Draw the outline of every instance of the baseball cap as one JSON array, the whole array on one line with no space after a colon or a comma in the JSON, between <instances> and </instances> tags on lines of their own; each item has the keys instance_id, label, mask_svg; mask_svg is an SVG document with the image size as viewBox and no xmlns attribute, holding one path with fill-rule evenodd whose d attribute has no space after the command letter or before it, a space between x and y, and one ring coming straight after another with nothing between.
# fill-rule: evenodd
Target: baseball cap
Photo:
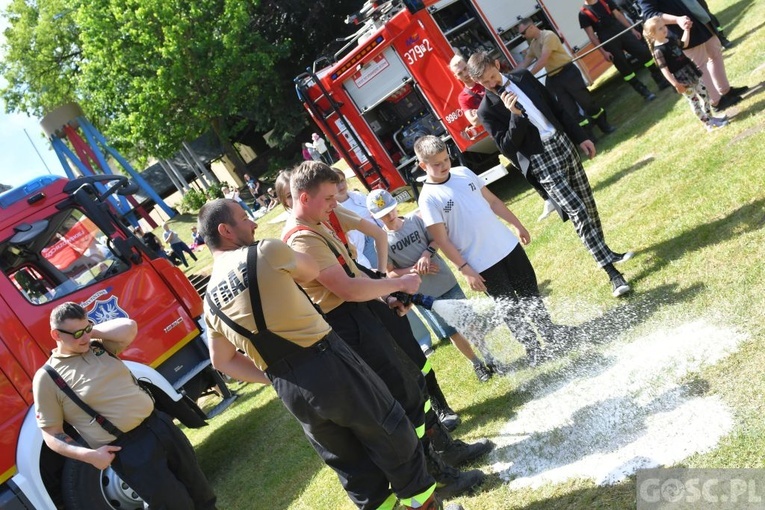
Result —
<instances>
[{"instance_id":1,"label":"baseball cap","mask_svg":"<svg viewBox=\"0 0 765 510\"><path fill-rule=\"evenodd\" d=\"M377 219L381 218L391 212L398 204L398 203L389 192L383 189L375 189L370 192L366 199L367 208L373 217L373 218Z\"/></svg>"}]
</instances>

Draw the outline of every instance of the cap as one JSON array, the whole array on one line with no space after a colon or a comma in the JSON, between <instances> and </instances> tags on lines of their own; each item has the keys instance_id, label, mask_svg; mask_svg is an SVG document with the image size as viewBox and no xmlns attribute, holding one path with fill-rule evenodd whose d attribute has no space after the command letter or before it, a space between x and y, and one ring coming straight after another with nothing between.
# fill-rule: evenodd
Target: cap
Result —
<instances>
[{"instance_id":1,"label":"cap","mask_svg":"<svg viewBox=\"0 0 765 510\"><path fill-rule=\"evenodd\" d=\"M372 216L376 219L381 218L391 212L395 208L397 207L398 203L389 192L383 189L375 189L370 192L366 199L366 205Z\"/></svg>"}]
</instances>

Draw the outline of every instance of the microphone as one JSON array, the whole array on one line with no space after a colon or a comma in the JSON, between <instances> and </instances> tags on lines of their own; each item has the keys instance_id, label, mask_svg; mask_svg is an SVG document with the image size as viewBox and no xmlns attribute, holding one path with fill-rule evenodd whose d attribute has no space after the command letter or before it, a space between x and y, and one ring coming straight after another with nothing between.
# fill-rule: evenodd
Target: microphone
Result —
<instances>
[{"instance_id":1,"label":"microphone","mask_svg":"<svg viewBox=\"0 0 765 510\"><path fill-rule=\"evenodd\" d=\"M516 99L515 106L521 113L521 114L525 116L526 115L526 111L522 104ZM502 85L498 85L494 90L494 91L497 95L501 97L501 93L507 91L507 89Z\"/></svg>"}]
</instances>

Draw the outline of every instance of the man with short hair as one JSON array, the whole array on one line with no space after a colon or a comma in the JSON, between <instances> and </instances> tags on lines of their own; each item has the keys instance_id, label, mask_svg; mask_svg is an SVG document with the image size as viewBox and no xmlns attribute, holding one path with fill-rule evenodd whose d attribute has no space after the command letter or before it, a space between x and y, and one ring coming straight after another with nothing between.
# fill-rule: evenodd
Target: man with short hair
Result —
<instances>
[{"instance_id":1,"label":"man with short hair","mask_svg":"<svg viewBox=\"0 0 765 510\"><path fill-rule=\"evenodd\" d=\"M469 490L483 481L484 475L478 469L463 474L447 464L458 465L483 455L491 449L491 444L485 441L469 444L453 439L438 421L428 401L423 373L402 350L378 317L390 312L380 300L382 296L389 307L407 310L392 293L400 291L409 294L415 293L420 285L420 276L412 274L393 279L371 279L359 270L343 243L332 228L326 225L333 209L343 231L356 229L361 218L350 211L337 207L337 174L324 163L312 161L302 163L292 171L291 184L293 206L283 232L283 239L296 251L311 256L319 264L319 274L315 279L302 285L313 302L319 306L332 327L380 377L403 407L423 444L431 473L439 484L439 493L444 497L450 497ZM415 349L422 354L412 337Z\"/></svg>"},{"instance_id":2,"label":"man with short hair","mask_svg":"<svg viewBox=\"0 0 765 510\"><path fill-rule=\"evenodd\" d=\"M89 320L85 310L76 303L66 302L53 309L50 316L51 336L57 345L45 366L36 372L33 383L36 419L46 445L60 455L90 464L101 471L110 467L144 500L149 509L187 510L215 509L216 497L198 464L191 444L168 415L155 410L153 397L140 387L127 366L116 356L130 345L137 335L137 326L134 320L119 318L95 324ZM72 426L81 437L78 441L63 430L65 422ZM80 402L75 401L66 390L67 385Z\"/></svg>"},{"instance_id":3,"label":"man with short hair","mask_svg":"<svg viewBox=\"0 0 765 510\"><path fill-rule=\"evenodd\" d=\"M576 66L557 35L549 30L542 30L529 18L523 18L518 25L518 32L530 43L525 59L518 67L529 70L533 76L543 68L547 71L546 86L557 99L563 108L572 118L577 120L578 125L586 131L589 139L595 141L591 120L597 125L605 135L612 132L616 129L608 123L605 109L598 105L583 80L580 71ZM585 115L579 114L579 106L584 111Z\"/></svg>"},{"instance_id":4,"label":"man with short hair","mask_svg":"<svg viewBox=\"0 0 765 510\"><path fill-rule=\"evenodd\" d=\"M205 313L211 358L215 367L236 379L272 385L280 399L301 425L308 440L327 465L334 470L351 500L361 509L392 508L398 496L405 508L438 509L433 496L435 483L426 470L422 451L404 411L377 375L354 354L320 314L296 282L307 283L317 278L318 266L309 256L295 252L280 240L266 239L253 244L256 225L233 200L221 199L206 203L199 212L199 229L212 253L214 262L205 300Z\"/></svg>"},{"instance_id":5,"label":"man with short hair","mask_svg":"<svg viewBox=\"0 0 765 510\"><path fill-rule=\"evenodd\" d=\"M475 82L470 76L467 70L467 63L463 56L459 54L455 54L451 60L449 66L454 76L464 84L464 88L460 93L458 97L458 102L463 113L472 126L479 126L477 110L486 92L484 87L479 83Z\"/></svg>"},{"instance_id":6,"label":"man with short hair","mask_svg":"<svg viewBox=\"0 0 765 510\"><path fill-rule=\"evenodd\" d=\"M471 76L492 92L487 93L479 109L478 116L500 148L501 152L518 166L524 174L531 173L568 216L586 248L609 277L614 297L622 296L631 290L623 276L612 264L628 260L633 256L632 252L618 253L611 250L605 241L597 207L577 150L571 139L590 157L595 156L595 146L582 129L531 73L521 68L504 77L499 71L499 62L480 51L469 58L468 66Z\"/></svg>"},{"instance_id":7,"label":"man with short hair","mask_svg":"<svg viewBox=\"0 0 765 510\"><path fill-rule=\"evenodd\" d=\"M477 114L478 109L486 93L486 89L481 84L476 82L471 78L467 68L467 63L463 56L458 53L456 53L450 62L450 68L456 78L462 82L465 86L458 96L458 102L465 116L472 126L476 126L480 125ZM525 176L531 185L544 201L543 210L538 219L540 221L546 218L553 212L557 210L560 215L560 210L556 208L554 203L549 197L542 187L534 179L529 176Z\"/></svg>"}]
</instances>

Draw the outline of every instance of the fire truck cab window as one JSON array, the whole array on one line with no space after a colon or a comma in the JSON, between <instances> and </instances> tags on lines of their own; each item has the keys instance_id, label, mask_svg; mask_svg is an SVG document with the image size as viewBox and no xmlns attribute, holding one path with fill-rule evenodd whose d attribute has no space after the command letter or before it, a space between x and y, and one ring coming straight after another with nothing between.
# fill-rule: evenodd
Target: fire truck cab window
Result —
<instances>
[{"instance_id":1,"label":"fire truck cab window","mask_svg":"<svg viewBox=\"0 0 765 510\"><path fill-rule=\"evenodd\" d=\"M431 134L439 136L445 133L445 129L430 109L418 90L407 84L392 94L376 107L363 114L377 136L386 148L394 161L399 161L413 156L413 145L416 139L422 136Z\"/></svg>"},{"instance_id":2,"label":"fire truck cab window","mask_svg":"<svg viewBox=\"0 0 765 510\"><path fill-rule=\"evenodd\" d=\"M63 297L96 282L124 272L129 266L112 252L107 237L88 217L78 210L68 209L48 218L47 228L42 229L34 236L14 236L0 242L0 268L21 295L32 303L39 304Z\"/></svg>"}]
</instances>

